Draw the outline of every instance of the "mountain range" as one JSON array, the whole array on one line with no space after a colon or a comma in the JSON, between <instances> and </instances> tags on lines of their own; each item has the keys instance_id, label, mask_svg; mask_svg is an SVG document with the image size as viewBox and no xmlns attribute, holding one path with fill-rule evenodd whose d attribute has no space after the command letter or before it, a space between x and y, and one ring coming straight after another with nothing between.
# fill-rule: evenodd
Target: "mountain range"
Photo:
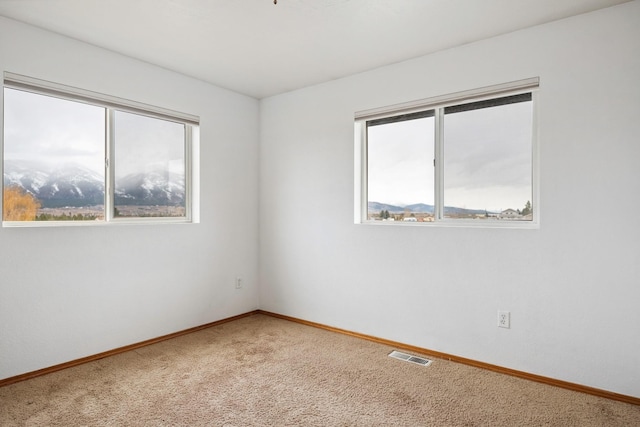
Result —
<instances>
[{"instance_id":1,"label":"mountain range","mask_svg":"<svg viewBox=\"0 0 640 427\"><path fill-rule=\"evenodd\" d=\"M368 203L368 211L372 213L377 213L383 210L385 210L392 214L400 214L405 212L414 213L425 213L434 214L434 206L422 203L401 206L388 204L373 201ZM484 210L459 208L458 207L444 206L444 214L463 215L475 215L488 213Z\"/></svg>"},{"instance_id":2,"label":"mountain range","mask_svg":"<svg viewBox=\"0 0 640 427\"><path fill-rule=\"evenodd\" d=\"M28 162L6 160L4 164L3 179L5 187L16 186L33 195L41 202L42 207L47 208L88 206L104 204L104 178L101 174L79 165L67 165L56 167L49 167L45 165ZM177 206L184 205L185 195L184 175L171 173L166 171L153 171L148 173L131 174L117 180L115 194L115 204L120 205Z\"/></svg>"}]
</instances>

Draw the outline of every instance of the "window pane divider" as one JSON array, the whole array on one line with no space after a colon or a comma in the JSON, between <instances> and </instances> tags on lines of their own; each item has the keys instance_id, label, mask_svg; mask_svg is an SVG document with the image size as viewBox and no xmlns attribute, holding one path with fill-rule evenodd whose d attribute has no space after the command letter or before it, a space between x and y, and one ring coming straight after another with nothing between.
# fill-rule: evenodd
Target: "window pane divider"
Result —
<instances>
[{"instance_id":1,"label":"window pane divider","mask_svg":"<svg viewBox=\"0 0 640 427\"><path fill-rule=\"evenodd\" d=\"M115 189L115 163L113 160L115 157L115 149L113 141L113 138L115 134L115 111L110 108L105 108L105 114L106 118L105 123L105 154L106 158L105 165L105 195L104 199L105 205L105 221L109 222L114 219Z\"/></svg>"},{"instance_id":2,"label":"window pane divider","mask_svg":"<svg viewBox=\"0 0 640 427\"><path fill-rule=\"evenodd\" d=\"M190 124L185 124L185 133L184 137L185 143L184 150L185 168L184 173L185 171L185 217L188 221L192 221L192 205L191 201L193 200L192 193L192 184L193 186L192 177L193 172L192 169L192 163L189 159L193 158L192 144L193 142L193 128Z\"/></svg>"},{"instance_id":3,"label":"window pane divider","mask_svg":"<svg viewBox=\"0 0 640 427\"><path fill-rule=\"evenodd\" d=\"M434 164L435 168L434 187L434 216L436 221L441 221L444 217L444 157L443 134L444 108L435 108L434 145Z\"/></svg>"}]
</instances>

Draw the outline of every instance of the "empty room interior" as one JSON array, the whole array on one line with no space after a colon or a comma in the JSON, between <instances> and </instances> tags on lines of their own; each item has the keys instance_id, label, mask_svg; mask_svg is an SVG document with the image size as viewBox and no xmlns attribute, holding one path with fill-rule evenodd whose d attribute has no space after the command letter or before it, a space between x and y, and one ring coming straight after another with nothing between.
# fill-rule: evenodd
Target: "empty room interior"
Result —
<instances>
[{"instance_id":1,"label":"empty room interior","mask_svg":"<svg viewBox=\"0 0 640 427\"><path fill-rule=\"evenodd\" d=\"M124 350L143 352L148 344L193 331L278 321L385 346L429 358L433 363L415 374L436 372L441 360L624 405L640 420L640 52L640 0L465 0L242 0L26 1L0 0L0 67L4 82L0 114L2 127L3 217L0 233L0 391L63 374L105 356L124 357ZM72 160L98 165L94 184L51 171ZM94 118L99 139L95 156L78 136ZM13 196L32 202L32 216L12 216ZM163 168L155 185L130 177L159 166ZM140 149L135 138L145 131L150 142ZM366 425L361 417L339 423L327 425Z\"/></svg>"}]
</instances>

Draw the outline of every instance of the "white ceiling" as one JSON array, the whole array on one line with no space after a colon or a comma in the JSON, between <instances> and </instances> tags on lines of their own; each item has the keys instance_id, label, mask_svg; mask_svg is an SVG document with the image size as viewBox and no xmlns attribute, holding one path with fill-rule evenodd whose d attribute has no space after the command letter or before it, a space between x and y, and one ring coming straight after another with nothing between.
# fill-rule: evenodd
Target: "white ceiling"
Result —
<instances>
[{"instance_id":1,"label":"white ceiling","mask_svg":"<svg viewBox=\"0 0 640 427\"><path fill-rule=\"evenodd\" d=\"M257 98L261 98L334 79L489 37L622 3L629 0L279 0L276 6L272 0L0 0L0 14L133 57Z\"/></svg>"}]
</instances>

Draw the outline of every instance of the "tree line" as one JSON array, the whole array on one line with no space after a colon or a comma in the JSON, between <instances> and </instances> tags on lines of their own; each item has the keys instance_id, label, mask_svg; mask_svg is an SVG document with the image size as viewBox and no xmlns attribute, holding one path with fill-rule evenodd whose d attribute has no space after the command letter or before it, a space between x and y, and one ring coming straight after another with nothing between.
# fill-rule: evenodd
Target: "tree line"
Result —
<instances>
[{"instance_id":1,"label":"tree line","mask_svg":"<svg viewBox=\"0 0 640 427\"><path fill-rule=\"evenodd\" d=\"M96 214L84 214L78 213L74 214L68 213L64 213L57 215L49 213L44 213L38 214L41 204L37 198L20 187L16 186L9 186L4 189L3 196L3 209L2 217L4 221L86 221L99 219Z\"/></svg>"}]
</instances>

